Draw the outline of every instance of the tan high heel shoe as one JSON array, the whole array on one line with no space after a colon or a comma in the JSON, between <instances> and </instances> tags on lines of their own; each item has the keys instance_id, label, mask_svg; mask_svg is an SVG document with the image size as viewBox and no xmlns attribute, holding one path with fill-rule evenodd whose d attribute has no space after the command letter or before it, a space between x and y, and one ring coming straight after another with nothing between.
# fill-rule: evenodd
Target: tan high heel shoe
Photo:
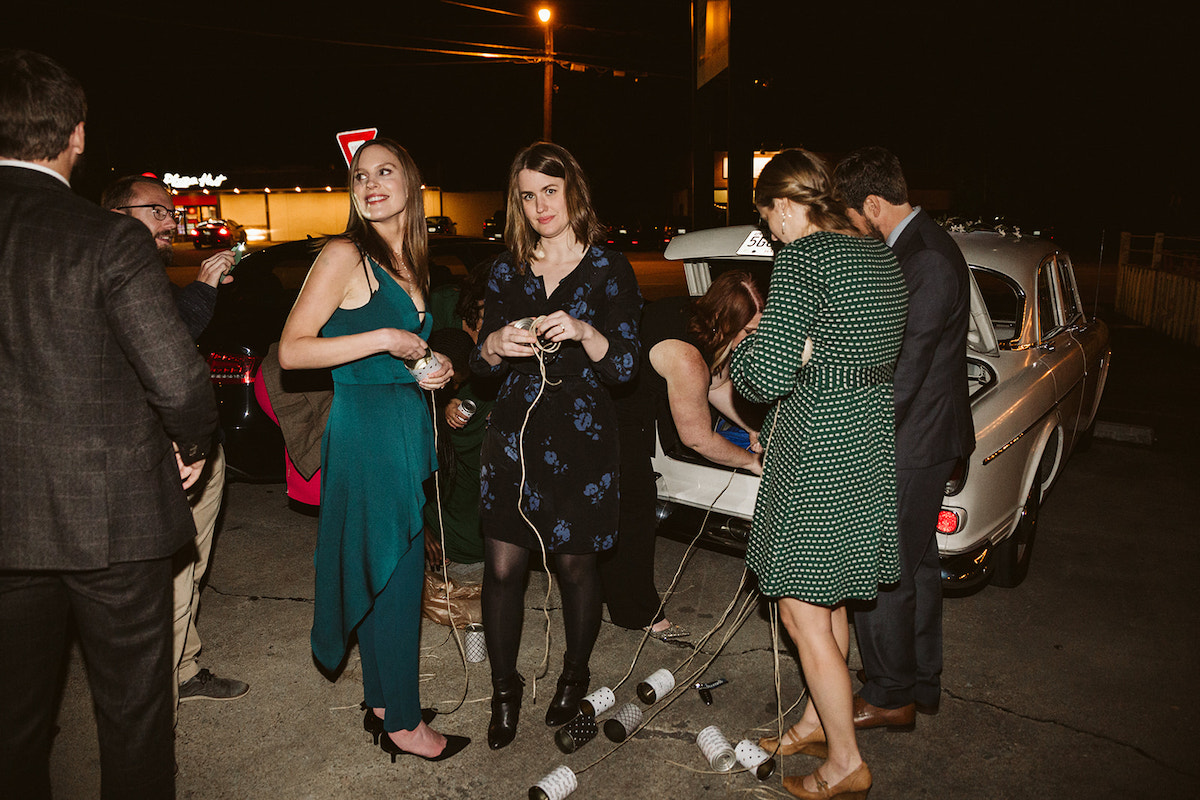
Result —
<instances>
[{"instance_id":1,"label":"tan high heel shoe","mask_svg":"<svg viewBox=\"0 0 1200 800\"><path fill-rule=\"evenodd\" d=\"M819 726L802 738L795 738L790 727L784 734L782 742L775 737L762 737L759 742L760 746L769 753L777 753L781 756L788 756L798 754L814 756L820 758L825 758L829 755L823 727Z\"/></svg>"},{"instance_id":2,"label":"tan high heel shoe","mask_svg":"<svg viewBox=\"0 0 1200 800\"><path fill-rule=\"evenodd\" d=\"M787 776L783 778L783 786L792 795L803 800L865 800L872 785L872 776L864 761L858 768L832 787L822 778L818 771L811 773L818 787L815 792L806 790L803 785L804 776Z\"/></svg>"}]
</instances>

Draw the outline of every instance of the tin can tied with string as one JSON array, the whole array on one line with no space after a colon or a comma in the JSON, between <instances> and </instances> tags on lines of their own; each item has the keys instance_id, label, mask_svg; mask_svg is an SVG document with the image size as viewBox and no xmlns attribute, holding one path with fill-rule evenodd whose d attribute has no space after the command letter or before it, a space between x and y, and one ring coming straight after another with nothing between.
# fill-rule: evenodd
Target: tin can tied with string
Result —
<instances>
[{"instance_id":1,"label":"tin can tied with string","mask_svg":"<svg viewBox=\"0 0 1200 800\"><path fill-rule=\"evenodd\" d=\"M716 725L705 728L698 733L696 741L699 748L712 769L718 772L730 772L737 761L734 749Z\"/></svg>"},{"instance_id":2,"label":"tin can tied with string","mask_svg":"<svg viewBox=\"0 0 1200 800\"><path fill-rule=\"evenodd\" d=\"M530 788L528 794L529 800L563 800L578 787L578 782L575 774L568 766L560 765Z\"/></svg>"},{"instance_id":3,"label":"tin can tied with string","mask_svg":"<svg viewBox=\"0 0 1200 800\"><path fill-rule=\"evenodd\" d=\"M415 359L404 359L404 363L416 380L421 381L430 374L440 369L441 365L440 361L434 353L427 346L423 355Z\"/></svg>"},{"instance_id":4,"label":"tin can tied with string","mask_svg":"<svg viewBox=\"0 0 1200 800\"><path fill-rule=\"evenodd\" d=\"M673 673L668 669L661 667L643 681L638 684L636 690L638 696L645 704L652 704L663 698L675 688L675 681Z\"/></svg>"}]
</instances>

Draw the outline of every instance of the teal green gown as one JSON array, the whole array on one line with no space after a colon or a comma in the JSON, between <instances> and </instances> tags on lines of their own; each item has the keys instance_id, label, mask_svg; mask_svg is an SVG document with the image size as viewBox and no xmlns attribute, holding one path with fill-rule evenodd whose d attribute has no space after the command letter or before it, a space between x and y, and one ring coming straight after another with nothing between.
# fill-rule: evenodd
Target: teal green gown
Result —
<instances>
[{"instance_id":1,"label":"teal green gown","mask_svg":"<svg viewBox=\"0 0 1200 800\"><path fill-rule=\"evenodd\" d=\"M415 602L418 613L392 622L400 640L388 643L400 652L411 653L412 691L415 698L422 568L397 570L402 560L423 563L422 508L424 501L422 483L437 467L428 400L402 361L384 352L333 368L334 397L322 444L322 482L318 540L315 552L315 603L311 642L318 663L331 672L343 661L352 632L364 621L382 590L403 592L409 607ZM428 312L421 317L408 294L384 269L371 262L379 287L366 305L355 309L337 309L320 332L326 338L390 327L409 330L427 339L432 326ZM403 586L386 587L394 573L407 576Z\"/></svg>"}]
</instances>

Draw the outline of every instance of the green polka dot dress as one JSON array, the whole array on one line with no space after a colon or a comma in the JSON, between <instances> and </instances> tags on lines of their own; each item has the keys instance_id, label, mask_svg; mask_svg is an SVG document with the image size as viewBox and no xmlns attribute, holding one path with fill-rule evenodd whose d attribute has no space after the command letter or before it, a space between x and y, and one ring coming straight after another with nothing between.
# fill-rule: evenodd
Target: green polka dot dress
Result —
<instances>
[{"instance_id":1,"label":"green polka dot dress","mask_svg":"<svg viewBox=\"0 0 1200 800\"><path fill-rule=\"evenodd\" d=\"M766 446L763 476L756 503L746 559L765 595L791 597L828 607L849 598L873 599L879 584L898 580L897 525L892 370L900 350L907 310L907 290L892 250L878 240L820 231L790 243L775 258L766 307L757 332L746 338L734 353L730 372L738 390L750 401L774 404L763 425L762 440ZM809 364L800 363L806 336L815 343Z\"/></svg>"}]
</instances>

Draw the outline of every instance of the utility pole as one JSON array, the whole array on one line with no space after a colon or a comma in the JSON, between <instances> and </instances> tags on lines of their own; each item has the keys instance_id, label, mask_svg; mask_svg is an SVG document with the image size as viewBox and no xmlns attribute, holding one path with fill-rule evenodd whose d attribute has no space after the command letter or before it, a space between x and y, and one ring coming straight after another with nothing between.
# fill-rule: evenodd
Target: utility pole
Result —
<instances>
[{"instance_id":1,"label":"utility pole","mask_svg":"<svg viewBox=\"0 0 1200 800\"><path fill-rule=\"evenodd\" d=\"M551 21L552 11L547 7L542 7L537 12L539 20L545 25L545 53L543 58L544 66L543 105L543 127L542 140L551 142L552 122L553 68L553 35Z\"/></svg>"}]
</instances>

